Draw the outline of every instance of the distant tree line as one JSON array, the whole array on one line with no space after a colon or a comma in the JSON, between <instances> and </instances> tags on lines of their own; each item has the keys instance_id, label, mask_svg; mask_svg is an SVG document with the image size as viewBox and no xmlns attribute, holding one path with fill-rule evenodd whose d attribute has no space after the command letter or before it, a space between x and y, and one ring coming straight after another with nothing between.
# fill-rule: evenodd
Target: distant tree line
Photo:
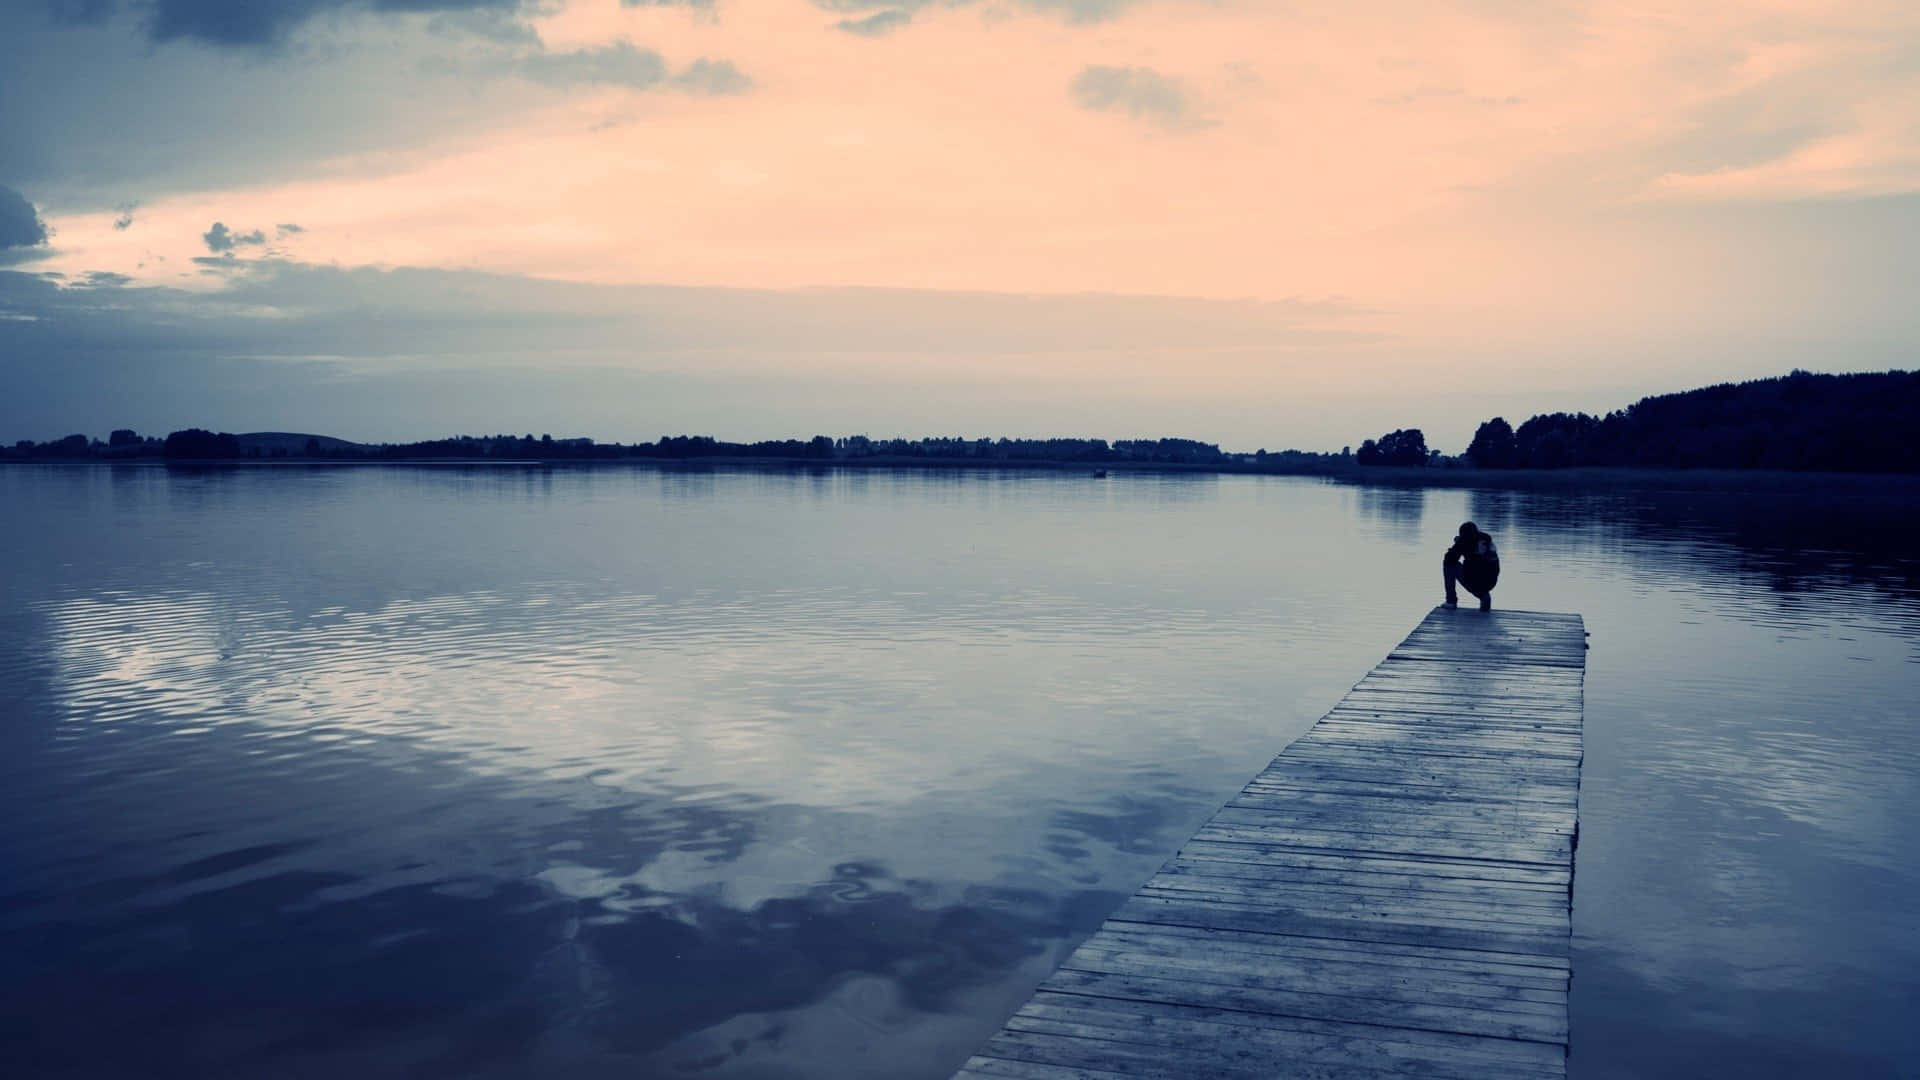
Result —
<instances>
[{"instance_id":1,"label":"distant tree line","mask_svg":"<svg viewBox=\"0 0 1920 1080\"><path fill-rule=\"evenodd\" d=\"M1603 416L1562 412L1533 416L1515 429L1499 416L1480 425L1464 456L1476 467L1543 469L1589 466L1804 470L1858 472L1920 472L1920 371L1829 375L1796 371L1786 376L1650 397Z\"/></svg>"},{"instance_id":2,"label":"distant tree line","mask_svg":"<svg viewBox=\"0 0 1920 1080\"><path fill-rule=\"evenodd\" d=\"M273 433L237 435L191 427L157 439L119 428L104 442L79 433L43 443L23 440L0 450L0 460L114 460L147 458L186 462L266 459L353 460L626 460L770 459L801 462L928 461L1177 465L1249 471L1339 473L1354 467L1466 465L1487 469L1551 469L1578 466L1759 469L1920 473L1920 372L1818 375L1796 370L1787 376L1650 397L1604 416L1559 412L1533 416L1515 428L1500 416L1483 422L1462 457L1448 457L1429 447L1421 428L1397 429L1337 454L1300 451L1229 453L1215 444L1186 439L1032 439L943 437L875 439L862 435L733 443L703 435L678 435L628 444L541 435L461 435L412 443L360 444L329 438Z\"/></svg>"},{"instance_id":3,"label":"distant tree line","mask_svg":"<svg viewBox=\"0 0 1920 1080\"><path fill-rule=\"evenodd\" d=\"M191 427L159 438L142 438L130 430L116 430L107 444L80 434L40 443L23 440L0 452L0 457L15 460L110 460L143 458L185 462L271 459L356 460L486 459L503 460L687 460L725 458L807 461L901 460L967 460L985 462L1047 462L1302 465L1339 458L1294 450L1237 455L1224 453L1216 444L1176 438L1116 440L1086 439L970 439L955 437L874 439L864 436L734 442L703 435L664 436L654 442L602 443L583 437L555 439L552 435L462 435L410 443L363 444L273 433L242 435Z\"/></svg>"}]
</instances>

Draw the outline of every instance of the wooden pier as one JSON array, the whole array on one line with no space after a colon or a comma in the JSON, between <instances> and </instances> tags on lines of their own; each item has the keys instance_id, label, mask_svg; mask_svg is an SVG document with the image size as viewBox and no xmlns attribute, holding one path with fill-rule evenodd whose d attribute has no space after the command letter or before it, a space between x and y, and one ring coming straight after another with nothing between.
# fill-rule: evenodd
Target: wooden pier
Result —
<instances>
[{"instance_id":1,"label":"wooden pier","mask_svg":"<svg viewBox=\"0 0 1920 1080\"><path fill-rule=\"evenodd\" d=\"M1355 1080L1391 1076L1489 1080L1566 1075L1571 895L1581 757L1585 631L1577 614L1436 609L1330 712L1259 774L1055 971L957 1075L968 1079L1109 1080L1113 1077Z\"/></svg>"}]
</instances>

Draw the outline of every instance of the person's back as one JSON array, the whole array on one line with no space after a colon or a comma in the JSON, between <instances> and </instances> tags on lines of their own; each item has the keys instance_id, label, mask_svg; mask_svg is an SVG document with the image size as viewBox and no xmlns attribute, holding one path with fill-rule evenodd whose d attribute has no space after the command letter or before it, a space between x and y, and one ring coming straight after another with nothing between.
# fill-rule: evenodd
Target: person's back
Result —
<instances>
[{"instance_id":1,"label":"person's back","mask_svg":"<svg viewBox=\"0 0 1920 1080\"><path fill-rule=\"evenodd\" d=\"M1443 574L1446 607L1457 607L1456 582L1480 600L1481 611L1491 610L1491 594L1499 575L1499 559L1493 541L1472 522L1465 522L1443 558Z\"/></svg>"}]
</instances>

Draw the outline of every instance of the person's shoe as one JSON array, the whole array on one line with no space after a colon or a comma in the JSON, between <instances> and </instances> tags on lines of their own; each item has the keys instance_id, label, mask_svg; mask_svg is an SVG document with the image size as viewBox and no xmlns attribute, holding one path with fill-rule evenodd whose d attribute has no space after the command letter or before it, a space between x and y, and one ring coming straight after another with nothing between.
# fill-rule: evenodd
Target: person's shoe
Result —
<instances>
[{"instance_id":1,"label":"person's shoe","mask_svg":"<svg viewBox=\"0 0 1920 1080\"><path fill-rule=\"evenodd\" d=\"M1490 612L1492 608L1490 597L1485 597L1480 600L1480 610L1483 612Z\"/></svg>"},{"instance_id":2,"label":"person's shoe","mask_svg":"<svg viewBox=\"0 0 1920 1080\"><path fill-rule=\"evenodd\" d=\"M1457 608L1458 604L1457 598L1449 597L1445 599L1443 606L1449 609L1453 609Z\"/></svg>"}]
</instances>

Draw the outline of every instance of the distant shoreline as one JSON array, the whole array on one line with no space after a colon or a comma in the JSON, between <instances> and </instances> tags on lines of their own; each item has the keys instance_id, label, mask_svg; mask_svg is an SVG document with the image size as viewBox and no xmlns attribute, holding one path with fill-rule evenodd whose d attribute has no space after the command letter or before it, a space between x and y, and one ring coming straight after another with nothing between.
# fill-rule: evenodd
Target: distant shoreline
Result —
<instances>
[{"instance_id":1,"label":"distant shoreline","mask_svg":"<svg viewBox=\"0 0 1920 1080\"><path fill-rule=\"evenodd\" d=\"M886 470L970 471L1097 474L1143 473L1205 475L1245 475L1313 478L1356 486L1576 491L1642 487L1708 490L1802 490L1814 485L1837 494L1920 494L1920 475L1903 473L1825 472L1752 469L1613 467L1573 467L1561 469L1481 469L1464 466L1383 466L1305 467L1236 462L1195 463L1128 461L1098 462L872 456L855 459L818 459L716 455L681 458L638 457L591 459L569 458L248 458L178 461L143 458L83 461L0 461L0 466L180 470L383 468L471 468L564 471L640 468L668 471L727 470L801 472Z\"/></svg>"}]
</instances>

